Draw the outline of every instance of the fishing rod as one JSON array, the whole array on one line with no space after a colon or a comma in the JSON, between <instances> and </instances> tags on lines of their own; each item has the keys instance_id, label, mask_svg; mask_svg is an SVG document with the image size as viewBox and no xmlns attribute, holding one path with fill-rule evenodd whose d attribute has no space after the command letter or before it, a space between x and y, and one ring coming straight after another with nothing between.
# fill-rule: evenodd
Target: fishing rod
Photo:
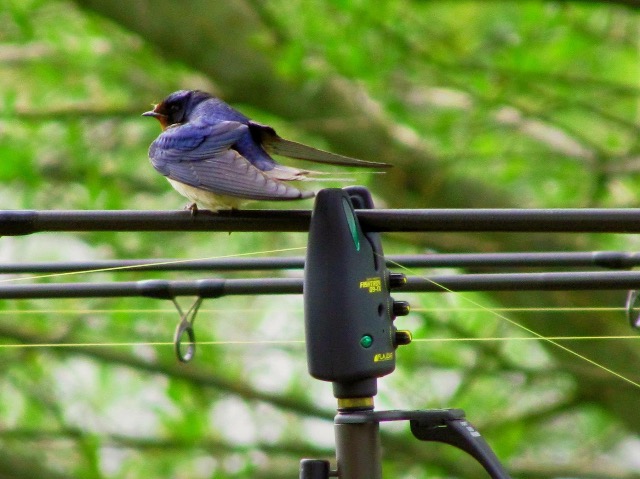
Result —
<instances>
[{"instance_id":1,"label":"fishing rod","mask_svg":"<svg viewBox=\"0 0 640 479\"><path fill-rule=\"evenodd\" d=\"M312 211L308 210L225 210L217 213L201 210L194 214L190 211L76 210L44 211L40 210L0 210L0 235L15 236L44 232L147 231L184 231L308 232L311 221ZM355 208L355 216L364 232L533 232L550 233L554 232L579 233L640 233L640 209L375 209Z\"/></svg>"},{"instance_id":2,"label":"fishing rod","mask_svg":"<svg viewBox=\"0 0 640 479\"><path fill-rule=\"evenodd\" d=\"M504 253L431 253L408 255L389 255L385 257L387 266L401 265L408 268L495 268L588 267L610 269L629 269L640 265L640 253L616 251L596 251L594 252L526 252ZM134 272L161 271L240 271L299 270L304 268L305 258L301 256L286 257L246 258L221 258L194 260L170 258L52 262L0 263L0 274L45 273L60 273L102 271L106 270Z\"/></svg>"},{"instance_id":3,"label":"fishing rod","mask_svg":"<svg viewBox=\"0 0 640 479\"><path fill-rule=\"evenodd\" d=\"M149 280L118 282L52 283L36 284L0 284L0 299L37 299L111 297L144 297L162 299L168 299L178 296L197 296L212 298L233 295L284 294L303 294L304 278L292 278L270 277L266 278L238 279L216 278L174 281L153 279ZM425 277L415 276L406 277L402 290L404 292L436 293L443 292L530 291L607 290L624 290L640 288L640 271L574 271L567 272L466 274L437 275Z\"/></svg>"},{"instance_id":4,"label":"fishing rod","mask_svg":"<svg viewBox=\"0 0 640 479\"><path fill-rule=\"evenodd\" d=\"M379 435L380 423L408 420L413 436L421 441L442 442L466 451L495 479L509 479L509 475L484 439L458 408L420 411L380 411L373 408L379 378L394 372L398 349L411 343L411 333L395 327L395 319L411 312L407 302L393 299L391 291L417 292L534 289L627 289L640 287L640 273L629 271L604 271L539 273L460 274L410 278L387 269L394 264L383 253L380 233L389 231L506 232L559 232L640 233L640 209L608 210L375 210L370 193L362 187L328 189L318 192L313 212L300 210L226 211L220 213L179 211L0 211L0 235L24 235L46 231L308 231L308 243L303 278L211 279L188 281L153 280L111 283L0 284L0 299L134 296L171 300L181 316L173 339L179 360L190 361L195 351L194 320L203 299L239 294L303 294L308 371L314 378L332 383L337 409L334 425L336 444L336 465L324 460L302 459L299 479L382 479L382 453ZM524 258L479 255L453 256L433 255L442 266L475 266L501 263L540 266L545 262L560 266L573 265L625 270L638 264L632 253L600 253L587 253L571 257L566 253ZM177 303L177 296L196 296L195 302L184 312ZM629 296L628 311L634 310L637 297Z\"/></svg>"}]
</instances>

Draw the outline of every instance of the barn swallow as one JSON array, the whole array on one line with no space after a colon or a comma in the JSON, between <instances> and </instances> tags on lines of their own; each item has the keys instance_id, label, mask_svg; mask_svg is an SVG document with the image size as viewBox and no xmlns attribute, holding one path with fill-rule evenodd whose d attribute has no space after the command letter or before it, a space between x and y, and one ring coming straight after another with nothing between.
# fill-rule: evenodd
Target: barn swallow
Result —
<instances>
[{"instance_id":1,"label":"barn swallow","mask_svg":"<svg viewBox=\"0 0 640 479\"><path fill-rule=\"evenodd\" d=\"M301 190L287 183L294 180L308 180L317 172L285 166L278 163L269 154L274 154L321 163L354 167L387 168L390 164L360 160L328 152L281 138L273 128L253 121L221 100L205 92L194 90L180 90L171 94L149 111L142 114L158 119L163 131L149 147L149 158L154 168L168 179L174 188L193 203L192 208L199 206L215 211L221 209L236 208L247 200L291 200L313 197L313 192Z\"/></svg>"}]
</instances>

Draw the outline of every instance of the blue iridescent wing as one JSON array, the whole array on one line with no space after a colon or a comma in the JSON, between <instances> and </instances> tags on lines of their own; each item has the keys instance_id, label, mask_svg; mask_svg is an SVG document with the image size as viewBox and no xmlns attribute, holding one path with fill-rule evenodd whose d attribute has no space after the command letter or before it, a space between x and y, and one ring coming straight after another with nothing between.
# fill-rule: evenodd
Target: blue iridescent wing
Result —
<instances>
[{"instance_id":1,"label":"blue iridescent wing","mask_svg":"<svg viewBox=\"0 0 640 479\"><path fill-rule=\"evenodd\" d=\"M220 122L213 125L196 125L187 123L165 130L152 144L149 151L150 160L156 170L172 180L197 188L219 194L259 200L283 200L309 197L313 194L305 192L269 176L268 172L261 171L231 147L249 131L247 126L237 122Z\"/></svg>"}]
</instances>

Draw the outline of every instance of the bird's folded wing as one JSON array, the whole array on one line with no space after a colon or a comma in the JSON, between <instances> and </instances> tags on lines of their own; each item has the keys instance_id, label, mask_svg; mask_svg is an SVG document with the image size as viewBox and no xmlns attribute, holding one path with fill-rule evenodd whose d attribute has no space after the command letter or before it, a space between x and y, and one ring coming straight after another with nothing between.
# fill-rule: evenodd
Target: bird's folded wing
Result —
<instances>
[{"instance_id":1,"label":"bird's folded wing","mask_svg":"<svg viewBox=\"0 0 640 479\"><path fill-rule=\"evenodd\" d=\"M292 158L328 164L345 166L375 168L388 168L394 166L387 163L367 161L344 156L318 149L299 143L281 138L271 127L254 122L249 122L249 129L254 138L259 141L267 152Z\"/></svg>"},{"instance_id":2,"label":"bird's folded wing","mask_svg":"<svg viewBox=\"0 0 640 479\"><path fill-rule=\"evenodd\" d=\"M218 194L258 200L284 200L313 197L313 192L302 191L292 186L272 178L265 173L255 167L237 152L233 150L228 150L213 157L196 161L183 161L171 162L166 165L166 176L171 179L187 185Z\"/></svg>"},{"instance_id":3,"label":"bird's folded wing","mask_svg":"<svg viewBox=\"0 0 640 479\"><path fill-rule=\"evenodd\" d=\"M157 169L165 163L177 161L197 161L214 156L228 149L246 133L248 127L242 123L230 121L199 125L191 123L180 124L165 130L152 144L149 151L149 155L153 164Z\"/></svg>"}]
</instances>

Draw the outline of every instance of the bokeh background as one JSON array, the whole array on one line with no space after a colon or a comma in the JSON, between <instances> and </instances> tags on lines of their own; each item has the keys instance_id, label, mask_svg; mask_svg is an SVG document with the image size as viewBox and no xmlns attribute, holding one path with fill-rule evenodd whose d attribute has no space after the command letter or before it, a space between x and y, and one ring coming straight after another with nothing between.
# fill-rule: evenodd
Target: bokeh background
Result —
<instances>
[{"instance_id":1,"label":"bokeh background","mask_svg":"<svg viewBox=\"0 0 640 479\"><path fill-rule=\"evenodd\" d=\"M382 176L350 172L355 183L368 185L381 208L530 208L639 207L640 195L640 1L590 1L246 0L178 2L174 0L0 0L0 207L4 209L181 209L186 203L147 162L147 147L159 132L158 123L139 115L175 89L196 88L213 92L259 122L271 124L285 137L362 159L393 163L396 167ZM205 301L196 323L198 339L223 344L201 346L192 364L177 364L170 343L178 316L170 302L147 299L1 301L0 306L0 475L3 479L52 478L297 478L300 457L333 457L332 419L336 409L330 385L310 379L306 373L301 296L274 297L232 297ZM378 408L464 408L515 478L640 478L640 388L544 342L523 340L527 334L500 318L501 314L548 337L631 335L624 316L625 292L395 295L412 302L414 313L397 321L421 340L399 350L397 372L379 382ZM155 258L193 259L240 255L303 255L307 236L300 233L84 233L0 238L1 262ZM637 250L639 239L633 235L483 234L385 234L385 253ZM472 460L450 447L416 442L404 426L383 426L385 478L476 478L484 474ZM568 347L634 381L639 381L640 342L633 340L563 341ZM130 271L29 278L31 282L108 281L218 277L219 273L145 273ZM292 205L252 203L251 208L311 208L310 200ZM488 338L472 343L456 338ZM300 277L300 270L280 273Z\"/></svg>"}]
</instances>

